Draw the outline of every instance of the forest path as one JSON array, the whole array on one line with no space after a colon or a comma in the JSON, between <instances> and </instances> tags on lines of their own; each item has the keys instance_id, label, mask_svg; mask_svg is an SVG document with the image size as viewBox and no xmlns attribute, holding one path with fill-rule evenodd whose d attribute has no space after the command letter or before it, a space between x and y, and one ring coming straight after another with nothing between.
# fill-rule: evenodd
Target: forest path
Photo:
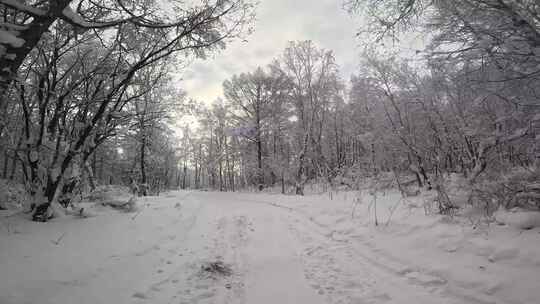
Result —
<instances>
[{"instance_id":1,"label":"forest path","mask_svg":"<svg viewBox=\"0 0 540 304\"><path fill-rule=\"evenodd\" d=\"M18 224L18 232L0 236L0 304L23 303L59 304L78 303L244 303L249 304L292 303L305 304L334 303L491 303L474 298L458 297L447 292L445 279L425 273L416 272L402 264L397 272L377 259L378 253L368 246L358 247L362 243L338 238L329 227L320 226L290 206L280 205L277 195L256 196L231 193L201 192L172 192L161 197L144 199L139 202L143 208L137 213L119 213L108 211L95 217L84 219L66 219L44 224L22 222Z\"/></svg>"}]
</instances>

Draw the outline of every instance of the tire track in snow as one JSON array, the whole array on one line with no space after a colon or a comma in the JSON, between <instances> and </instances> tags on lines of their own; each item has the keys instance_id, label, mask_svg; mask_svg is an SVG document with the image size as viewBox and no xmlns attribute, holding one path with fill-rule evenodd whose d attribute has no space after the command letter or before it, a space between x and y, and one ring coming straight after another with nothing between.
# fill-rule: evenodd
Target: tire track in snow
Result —
<instances>
[{"instance_id":1,"label":"tire track in snow","mask_svg":"<svg viewBox=\"0 0 540 304\"><path fill-rule=\"evenodd\" d=\"M314 282L313 286L323 293L327 293L327 299L329 303L407 303L412 300L416 303L463 303L436 294L434 290L413 284L401 276L383 270L378 266L358 255L352 250L348 243L333 239L330 234L312 233L313 227L304 222L298 221L290 225L290 228L301 242L307 246L302 254L306 267L306 277Z\"/></svg>"},{"instance_id":2,"label":"tire track in snow","mask_svg":"<svg viewBox=\"0 0 540 304\"><path fill-rule=\"evenodd\" d=\"M443 273L417 265L410 265L397 258L391 254L383 250L374 247L372 240L366 240L358 236L351 237L337 231L333 230L327 225L322 224L310 217L305 216L302 212L297 212L318 227L327 231L332 231L328 234L331 239L338 241L346 240L354 255L368 261L382 270L388 273L396 276L403 277L411 283L436 291L443 295L459 300L463 303L475 303L482 304L503 303L503 301L483 292L487 287L482 285L474 284L453 280Z\"/></svg>"},{"instance_id":3,"label":"tire track in snow","mask_svg":"<svg viewBox=\"0 0 540 304\"><path fill-rule=\"evenodd\" d=\"M203 214L198 226L195 227L191 236L183 241L190 245L192 253L185 262L177 266L166 278L151 285L144 294L155 303L165 303L164 294L168 295L167 303L219 303L230 304L243 303L244 285L244 277L242 249L247 239L248 220L243 216L227 215L211 220L207 209L201 211ZM209 262L222 261L234 271L229 277L205 271L202 266ZM193 240L200 236L199 243ZM208 229L208 220L212 228ZM202 231L206 232L204 236L200 235Z\"/></svg>"},{"instance_id":4,"label":"tire track in snow","mask_svg":"<svg viewBox=\"0 0 540 304\"><path fill-rule=\"evenodd\" d=\"M240 199L243 201L266 205L289 211L288 214L295 214L296 222L290 225L290 229L305 243L312 243L304 253L306 264L306 276L313 280L317 277L313 271L319 265L329 265L326 274L330 278L325 280L324 275L319 275L319 282L312 285L321 294L328 293L330 298L335 295L331 303L348 303L359 299L354 295L346 295L346 290L358 292L359 284L352 282L350 278L358 279L360 273L370 272L388 280L397 281L396 284L403 285L419 296L425 299L426 303L432 303L434 297L440 297L440 303L470 303L483 304L502 303L498 300L478 290L478 286L470 286L461 282L454 281L442 274L422 267L408 265L384 251L377 249L367 241L342 234L328 226L320 223L300 210L279 203L250 199ZM349 269L347 275L337 267L334 255L341 255L342 260L349 260L351 264L365 266L363 270L353 274L348 265L340 265L344 269ZM386 292L375 293L371 295L364 295L361 303L373 301L377 303L392 302ZM343 288L339 292L335 286L322 287L326 281L331 282L340 274L345 280L344 286L355 286L355 288ZM376 287L368 281L363 281L362 286ZM302 235L312 235L316 230L315 237L301 239ZM298 230L302 226L311 226L311 229ZM319 255L315 255L316 250L324 252ZM317 243L324 243L326 246L318 246ZM347 252L346 257L340 252ZM320 241L314 241L317 237ZM374 278L373 282L378 282Z\"/></svg>"},{"instance_id":5,"label":"tire track in snow","mask_svg":"<svg viewBox=\"0 0 540 304\"><path fill-rule=\"evenodd\" d=\"M202 245L192 240L200 238L200 226L204 224L204 205L199 203L194 207L190 208L178 207L176 200L158 210L158 212L165 212L171 209L181 214L182 220L174 217L172 221L166 225L157 227L158 233L163 235L150 246L135 253L136 256L159 261L154 264L152 276L157 278L143 290L133 294L133 298L142 301L147 301L151 303L179 303L194 303L209 298L208 294L204 292L200 293L192 292L197 286L190 284L193 279L191 274L197 273L200 269L200 263L192 260L195 252L204 252L204 248L186 247L190 245ZM192 192L180 197L173 197L177 199L186 199ZM186 295L187 300L184 302L182 295Z\"/></svg>"}]
</instances>

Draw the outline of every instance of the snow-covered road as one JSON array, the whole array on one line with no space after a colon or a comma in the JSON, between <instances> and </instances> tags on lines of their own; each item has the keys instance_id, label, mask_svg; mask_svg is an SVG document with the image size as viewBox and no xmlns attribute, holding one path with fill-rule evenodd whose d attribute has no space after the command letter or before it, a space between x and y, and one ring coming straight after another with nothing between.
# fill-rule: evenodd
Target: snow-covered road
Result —
<instances>
[{"instance_id":1,"label":"snow-covered road","mask_svg":"<svg viewBox=\"0 0 540 304\"><path fill-rule=\"evenodd\" d=\"M173 192L158 198L149 198L139 202L143 207L139 213L101 212L98 216L85 219L66 219L45 224L12 221L9 233L3 232L0 236L0 304L31 303L49 304L92 303L218 303L279 304L358 303L507 303L498 300L488 292L480 293L449 278L405 263L388 255L375 246L368 236L344 234L314 219L295 204L282 202L279 195L261 195L203 192ZM206 264L221 261L231 267L232 275L213 274L204 270Z\"/></svg>"}]
</instances>

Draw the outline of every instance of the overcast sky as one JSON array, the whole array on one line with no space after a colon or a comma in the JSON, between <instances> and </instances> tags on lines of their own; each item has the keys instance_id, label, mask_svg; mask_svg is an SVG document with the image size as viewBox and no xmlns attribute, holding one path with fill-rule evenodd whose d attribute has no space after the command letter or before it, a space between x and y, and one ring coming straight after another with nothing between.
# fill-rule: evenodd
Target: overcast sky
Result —
<instances>
[{"instance_id":1,"label":"overcast sky","mask_svg":"<svg viewBox=\"0 0 540 304\"><path fill-rule=\"evenodd\" d=\"M222 95L222 85L223 81L238 73L253 71L257 66L265 66L270 63L272 59L280 55L286 46L288 41L295 40L313 40L317 46L326 49L333 50L342 75L346 81L358 67L358 42L354 36L359 23L342 8L342 0L261 0L257 10L257 18L255 25L254 33L248 37L247 42L237 41L228 45L226 50L222 51L213 58L193 62L182 75L181 87L186 90L189 96L205 103L210 103Z\"/></svg>"}]
</instances>

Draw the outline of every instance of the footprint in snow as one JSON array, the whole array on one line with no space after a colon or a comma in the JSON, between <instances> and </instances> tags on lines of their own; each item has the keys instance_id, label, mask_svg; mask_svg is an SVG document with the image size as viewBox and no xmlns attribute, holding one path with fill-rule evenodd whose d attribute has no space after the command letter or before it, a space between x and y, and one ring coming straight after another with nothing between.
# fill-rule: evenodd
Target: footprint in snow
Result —
<instances>
[{"instance_id":1,"label":"footprint in snow","mask_svg":"<svg viewBox=\"0 0 540 304\"><path fill-rule=\"evenodd\" d=\"M210 298L214 296L214 293L209 291L205 291L207 292L204 292L195 297L194 299L199 300Z\"/></svg>"},{"instance_id":2,"label":"footprint in snow","mask_svg":"<svg viewBox=\"0 0 540 304\"><path fill-rule=\"evenodd\" d=\"M410 280L418 283L425 286L442 285L446 283L446 280L440 277L422 273L418 272L410 272L405 275L405 277L406 277Z\"/></svg>"},{"instance_id":3,"label":"footprint in snow","mask_svg":"<svg viewBox=\"0 0 540 304\"><path fill-rule=\"evenodd\" d=\"M496 251L495 252L488 256L488 260L493 263L502 260L507 260L515 258L519 255L520 251L516 248L510 248L508 249L504 249Z\"/></svg>"},{"instance_id":4,"label":"footprint in snow","mask_svg":"<svg viewBox=\"0 0 540 304\"><path fill-rule=\"evenodd\" d=\"M135 298L144 299L148 299L148 297L145 293L141 292L137 292L133 294L134 299Z\"/></svg>"},{"instance_id":5,"label":"footprint in snow","mask_svg":"<svg viewBox=\"0 0 540 304\"><path fill-rule=\"evenodd\" d=\"M393 300L392 299L388 294L384 293L380 294L377 294L368 298L365 298L365 296L354 297L352 299L351 297L352 303L361 303L376 304L380 304L386 302Z\"/></svg>"}]
</instances>

